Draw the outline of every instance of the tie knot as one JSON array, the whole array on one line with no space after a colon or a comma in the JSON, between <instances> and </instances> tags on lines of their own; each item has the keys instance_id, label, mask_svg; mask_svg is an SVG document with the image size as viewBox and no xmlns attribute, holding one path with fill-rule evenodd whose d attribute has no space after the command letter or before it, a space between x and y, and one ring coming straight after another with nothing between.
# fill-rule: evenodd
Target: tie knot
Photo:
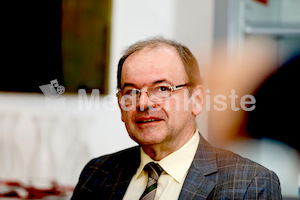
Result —
<instances>
[{"instance_id":1,"label":"tie knot","mask_svg":"<svg viewBox=\"0 0 300 200\"><path fill-rule=\"evenodd\" d=\"M144 192L140 198L140 200L153 200L155 196L157 186L157 182L159 177L161 174L163 170L159 165L154 163L155 162L149 162L144 168L144 170L148 172L148 180L146 188Z\"/></svg>"},{"instance_id":2,"label":"tie knot","mask_svg":"<svg viewBox=\"0 0 300 200\"><path fill-rule=\"evenodd\" d=\"M164 170L162 169L160 165L153 162L148 163L145 167L145 169L148 173L149 177L150 177L156 180L157 181L159 177Z\"/></svg>"}]
</instances>

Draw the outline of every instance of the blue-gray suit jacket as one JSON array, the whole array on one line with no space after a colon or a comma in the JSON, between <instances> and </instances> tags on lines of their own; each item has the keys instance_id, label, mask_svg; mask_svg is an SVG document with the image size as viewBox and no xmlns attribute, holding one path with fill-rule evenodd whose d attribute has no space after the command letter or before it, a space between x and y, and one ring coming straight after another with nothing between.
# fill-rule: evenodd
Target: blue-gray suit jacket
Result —
<instances>
[{"instance_id":1,"label":"blue-gray suit jacket","mask_svg":"<svg viewBox=\"0 0 300 200\"><path fill-rule=\"evenodd\" d=\"M275 199L273 200L282 199L279 180L275 173L256 163L231 152L213 147L200 135L200 142L196 154L182 188L179 198L181 200L224 199ZM72 200L121 200L123 197L132 178L140 164L140 152L139 147L135 147L112 154L100 157L90 161L83 170L80 176L79 181L73 193Z\"/></svg>"}]
</instances>

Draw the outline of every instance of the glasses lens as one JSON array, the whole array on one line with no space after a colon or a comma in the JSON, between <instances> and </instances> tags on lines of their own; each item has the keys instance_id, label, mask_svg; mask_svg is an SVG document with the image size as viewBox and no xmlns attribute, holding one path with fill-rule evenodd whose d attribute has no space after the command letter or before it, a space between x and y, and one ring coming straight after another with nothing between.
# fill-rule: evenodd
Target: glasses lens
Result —
<instances>
[{"instance_id":1,"label":"glasses lens","mask_svg":"<svg viewBox=\"0 0 300 200\"><path fill-rule=\"evenodd\" d=\"M125 88L122 90L122 94L123 96L127 95L132 96L136 96L138 93L137 89L128 87L129 88Z\"/></svg>"},{"instance_id":2,"label":"glasses lens","mask_svg":"<svg viewBox=\"0 0 300 200\"><path fill-rule=\"evenodd\" d=\"M148 93L151 100L156 102L159 101L163 100L170 97L172 92L172 90L171 86L167 85L159 85L157 86L149 87L148 89Z\"/></svg>"},{"instance_id":3,"label":"glasses lens","mask_svg":"<svg viewBox=\"0 0 300 200\"><path fill-rule=\"evenodd\" d=\"M154 103L160 102L168 98L172 95L172 87L169 85L154 85L156 86L149 87L147 91L147 93L151 101L156 102ZM140 91L138 89L127 87L129 88L124 88L119 96L119 101L122 105L129 106L137 103L138 99L140 95Z\"/></svg>"},{"instance_id":4,"label":"glasses lens","mask_svg":"<svg viewBox=\"0 0 300 200\"><path fill-rule=\"evenodd\" d=\"M124 88L121 93L123 95L119 95L119 99L120 103L127 106L127 105L131 105L136 103L137 97L139 95L139 91L137 89L128 87L129 88Z\"/></svg>"}]
</instances>

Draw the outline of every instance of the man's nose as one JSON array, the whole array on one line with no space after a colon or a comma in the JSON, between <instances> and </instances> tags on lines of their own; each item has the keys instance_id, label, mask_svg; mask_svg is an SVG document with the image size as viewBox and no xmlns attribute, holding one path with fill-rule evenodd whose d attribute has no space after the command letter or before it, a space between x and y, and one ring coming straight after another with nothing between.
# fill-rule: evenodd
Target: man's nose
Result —
<instances>
[{"instance_id":1,"label":"man's nose","mask_svg":"<svg viewBox=\"0 0 300 200\"><path fill-rule=\"evenodd\" d=\"M144 111L148 109L148 108L152 108L154 105L154 103L150 100L149 95L147 92L148 91L143 91L140 93L140 97L139 97L137 106L140 111Z\"/></svg>"}]
</instances>

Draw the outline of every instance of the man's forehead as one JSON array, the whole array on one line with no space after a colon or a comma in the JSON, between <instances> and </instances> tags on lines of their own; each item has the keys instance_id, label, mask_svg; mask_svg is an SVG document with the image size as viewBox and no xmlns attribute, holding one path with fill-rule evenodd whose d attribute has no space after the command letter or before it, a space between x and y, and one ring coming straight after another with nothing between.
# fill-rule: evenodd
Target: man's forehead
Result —
<instances>
[{"instance_id":1,"label":"man's forehead","mask_svg":"<svg viewBox=\"0 0 300 200\"><path fill-rule=\"evenodd\" d=\"M141 86L145 85L149 85L154 82L160 80L164 80L169 83L176 83L176 79L181 82L187 80L185 69L181 59L175 48L171 46L167 45L161 45L154 48L145 48L141 50L130 55L124 62L123 67L121 78L122 86L123 88L125 83L134 84Z\"/></svg>"},{"instance_id":2,"label":"man's forehead","mask_svg":"<svg viewBox=\"0 0 300 200\"><path fill-rule=\"evenodd\" d=\"M141 75L140 73L132 73L128 74L123 77L122 78L122 88L125 86L131 86L139 88L141 87L148 86L148 87L153 85L160 84L167 84L171 85L175 84L175 81L172 80L174 79L170 74L166 73L162 73L158 72L156 73L153 72L149 73L145 73Z\"/></svg>"},{"instance_id":3,"label":"man's forehead","mask_svg":"<svg viewBox=\"0 0 300 200\"><path fill-rule=\"evenodd\" d=\"M159 45L151 46L147 46L140 50L134 53L145 53L153 51L158 51L162 53L164 52L165 53L175 56L179 56L179 55L175 47L172 46L167 44L157 44Z\"/></svg>"}]
</instances>

